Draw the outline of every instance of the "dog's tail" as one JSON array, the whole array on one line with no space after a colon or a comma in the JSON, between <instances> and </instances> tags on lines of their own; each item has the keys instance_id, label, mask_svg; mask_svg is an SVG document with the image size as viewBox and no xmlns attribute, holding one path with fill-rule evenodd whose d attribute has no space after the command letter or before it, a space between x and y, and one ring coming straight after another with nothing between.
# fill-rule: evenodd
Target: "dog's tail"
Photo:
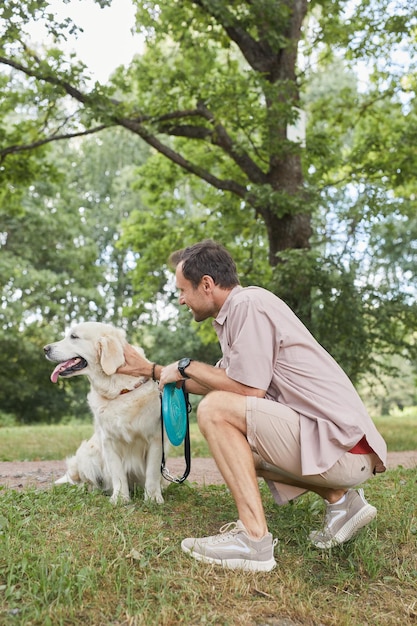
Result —
<instances>
[{"instance_id":1,"label":"dog's tail","mask_svg":"<svg viewBox=\"0 0 417 626\"><path fill-rule=\"evenodd\" d=\"M70 476L67 471L61 478L60 478L53 482L57 485L64 484L68 484L75 485L76 483Z\"/></svg>"}]
</instances>

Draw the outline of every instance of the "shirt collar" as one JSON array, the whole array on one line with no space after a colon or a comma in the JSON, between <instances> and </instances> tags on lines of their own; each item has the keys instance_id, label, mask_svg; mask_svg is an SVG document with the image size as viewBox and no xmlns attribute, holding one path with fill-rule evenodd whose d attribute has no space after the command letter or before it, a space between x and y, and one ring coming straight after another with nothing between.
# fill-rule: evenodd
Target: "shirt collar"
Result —
<instances>
[{"instance_id":1,"label":"shirt collar","mask_svg":"<svg viewBox=\"0 0 417 626\"><path fill-rule=\"evenodd\" d=\"M223 325L227 317L231 304L232 299L234 294L235 294L243 289L243 287L237 284L230 292L222 306L217 316L214 320L213 324L218 323L216 324Z\"/></svg>"}]
</instances>

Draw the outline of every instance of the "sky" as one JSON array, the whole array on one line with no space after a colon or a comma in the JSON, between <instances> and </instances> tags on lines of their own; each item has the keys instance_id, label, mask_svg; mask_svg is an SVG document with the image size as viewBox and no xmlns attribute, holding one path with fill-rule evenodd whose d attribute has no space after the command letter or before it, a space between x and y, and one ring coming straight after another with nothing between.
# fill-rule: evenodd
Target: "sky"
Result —
<instances>
[{"instance_id":1,"label":"sky","mask_svg":"<svg viewBox=\"0 0 417 626\"><path fill-rule=\"evenodd\" d=\"M102 9L92 0L72 0L67 4L60 0L51 0L51 9L60 17L71 17L78 26L82 27L84 32L80 34L78 38L72 37L67 44L67 49L75 51L80 60L84 62L93 74L95 79L101 82L106 82L109 76L117 66L129 63L135 53L140 52L143 47L139 34L132 35L131 30L134 25L134 8L130 0L113 0L111 7ZM44 41L44 30L37 24L33 24L30 29L31 38L36 42Z\"/></svg>"}]
</instances>

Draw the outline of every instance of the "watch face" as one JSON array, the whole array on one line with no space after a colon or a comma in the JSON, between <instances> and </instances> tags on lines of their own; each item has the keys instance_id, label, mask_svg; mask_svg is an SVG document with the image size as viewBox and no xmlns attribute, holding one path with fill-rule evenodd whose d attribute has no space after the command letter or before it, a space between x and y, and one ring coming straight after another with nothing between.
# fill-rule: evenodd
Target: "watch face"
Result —
<instances>
[{"instance_id":1,"label":"watch face","mask_svg":"<svg viewBox=\"0 0 417 626\"><path fill-rule=\"evenodd\" d=\"M189 378L186 373L185 370L186 367L188 367L191 361L191 359L189 358L182 358L178 363L178 369L183 378Z\"/></svg>"}]
</instances>

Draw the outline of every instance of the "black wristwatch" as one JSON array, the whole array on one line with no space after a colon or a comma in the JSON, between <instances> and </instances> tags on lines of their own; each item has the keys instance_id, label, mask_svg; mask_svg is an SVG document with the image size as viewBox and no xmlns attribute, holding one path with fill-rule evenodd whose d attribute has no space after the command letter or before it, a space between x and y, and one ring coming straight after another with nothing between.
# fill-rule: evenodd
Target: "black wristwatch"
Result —
<instances>
[{"instance_id":1,"label":"black wristwatch","mask_svg":"<svg viewBox=\"0 0 417 626\"><path fill-rule=\"evenodd\" d=\"M183 358L178 361L178 369L180 373L183 378L187 379L191 378L186 374L185 370L190 364L192 360L191 358L185 357L187 358Z\"/></svg>"}]
</instances>

